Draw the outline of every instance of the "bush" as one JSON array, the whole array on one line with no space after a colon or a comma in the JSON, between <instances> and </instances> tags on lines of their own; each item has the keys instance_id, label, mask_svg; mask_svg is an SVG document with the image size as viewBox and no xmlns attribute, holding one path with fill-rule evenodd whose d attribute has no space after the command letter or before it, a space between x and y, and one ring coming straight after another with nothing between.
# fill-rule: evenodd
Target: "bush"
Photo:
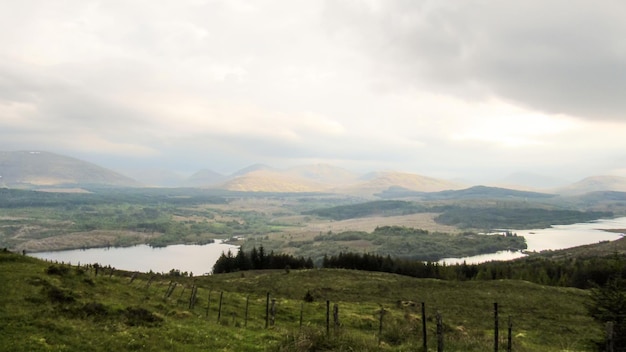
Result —
<instances>
[{"instance_id":1,"label":"bush","mask_svg":"<svg viewBox=\"0 0 626 352\"><path fill-rule=\"evenodd\" d=\"M158 326L163 320L162 318L156 315L144 308L136 307L128 307L122 312L126 318L127 325L132 326Z\"/></svg>"},{"instance_id":2,"label":"bush","mask_svg":"<svg viewBox=\"0 0 626 352\"><path fill-rule=\"evenodd\" d=\"M70 272L69 268L67 266L57 265L51 265L45 270L46 274L51 275L65 276L66 275Z\"/></svg>"}]
</instances>

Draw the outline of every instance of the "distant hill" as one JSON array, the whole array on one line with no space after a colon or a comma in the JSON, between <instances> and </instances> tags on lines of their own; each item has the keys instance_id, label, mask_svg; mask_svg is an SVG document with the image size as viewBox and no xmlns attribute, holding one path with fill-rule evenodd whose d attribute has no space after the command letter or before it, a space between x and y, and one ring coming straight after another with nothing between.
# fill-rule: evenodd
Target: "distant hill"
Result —
<instances>
[{"instance_id":1,"label":"distant hill","mask_svg":"<svg viewBox=\"0 0 626 352\"><path fill-rule=\"evenodd\" d=\"M568 181L565 180L527 172L519 172L508 175L508 176L493 183L496 186L504 188L523 190L540 190L551 189L568 184Z\"/></svg>"},{"instance_id":2,"label":"distant hill","mask_svg":"<svg viewBox=\"0 0 626 352\"><path fill-rule=\"evenodd\" d=\"M557 193L567 195L578 195L592 192L607 191L626 192L626 177L614 176L591 176L593 177L588 177L580 181L565 187L560 188L556 190Z\"/></svg>"},{"instance_id":3,"label":"distant hill","mask_svg":"<svg viewBox=\"0 0 626 352\"><path fill-rule=\"evenodd\" d=\"M182 185L185 180L184 176L176 172L164 169L152 168L153 169L130 170L124 170L124 173L144 185L151 187L177 187Z\"/></svg>"},{"instance_id":4,"label":"distant hill","mask_svg":"<svg viewBox=\"0 0 626 352\"><path fill-rule=\"evenodd\" d=\"M358 179L360 175L345 169L327 164L315 164L313 165L306 165L294 167L287 169L285 173L292 176L297 177L324 184L333 185L341 185L355 183Z\"/></svg>"},{"instance_id":5,"label":"distant hill","mask_svg":"<svg viewBox=\"0 0 626 352\"><path fill-rule=\"evenodd\" d=\"M391 188L400 189L407 191L428 192L436 192L440 191L461 189L465 186L454 182L415 174L389 171L379 172L370 173L362 177L360 182L356 184L342 188L337 189L338 192L360 195L374 195L385 191Z\"/></svg>"},{"instance_id":6,"label":"distant hill","mask_svg":"<svg viewBox=\"0 0 626 352\"><path fill-rule=\"evenodd\" d=\"M277 169L262 165L255 165L241 170L230 176L228 180L221 184L215 186L215 188L237 191L278 192L329 192L349 194L363 196L372 196L391 187L399 187L411 191L428 192L462 188L462 186L452 182L414 174L394 172L385 172L371 173L361 177L356 174L344 169L324 164L318 164L294 167L284 170Z\"/></svg>"},{"instance_id":7,"label":"distant hill","mask_svg":"<svg viewBox=\"0 0 626 352\"><path fill-rule=\"evenodd\" d=\"M495 199L512 198L525 199L539 199L556 197L552 194L535 192L514 190L505 188L481 186L472 187L460 190L451 190L425 194L425 198L430 199Z\"/></svg>"},{"instance_id":8,"label":"distant hill","mask_svg":"<svg viewBox=\"0 0 626 352\"><path fill-rule=\"evenodd\" d=\"M327 189L327 186L301 178L288 175L283 172L267 170L262 169L249 172L245 174L237 176L215 187L218 188L233 191L256 192L321 192Z\"/></svg>"},{"instance_id":9,"label":"distant hill","mask_svg":"<svg viewBox=\"0 0 626 352\"><path fill-rule=\"evenodd\" d=\"M234 178L236 177L245 175L256 171L276 171L276 169L267 165L261 164L254 164L239 170L228 176L228 178Z\"/></svg>"},{"instance_id":10,"label":"distant hill","mask_svg":"<svg viewBox=\"0 0 626 352\"><path fill-rule=\"evenodd\" d=\"M14 152L0 152L0 183L7 187L20 187L27 188L88 185L100 185L130 187L141 186L137 181L110 170L82 160L47 152L39 151L16 151Z\"/></svg>"},{"instance_id":11,"label":"distant hill","mask_svg":"<svg viewBox=\"0 0 626 352\"><path fill-rule=\"evenodd\" d=\"M192 175L181 183L185 186L190 187L208 187L216 185L223 182L227 179L224 175L218 173L211 170L204 169L197 172Z\"/></svg>"}]
</instances>

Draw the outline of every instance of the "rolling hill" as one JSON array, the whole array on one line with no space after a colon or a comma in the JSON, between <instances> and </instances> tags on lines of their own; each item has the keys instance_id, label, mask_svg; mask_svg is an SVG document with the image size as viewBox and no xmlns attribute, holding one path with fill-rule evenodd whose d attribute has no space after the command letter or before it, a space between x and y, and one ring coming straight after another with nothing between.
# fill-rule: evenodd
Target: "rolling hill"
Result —
<instances>
[{"instance_id":1,"label":"rolling hill","mask_svg":"<svg viewBox=\"0 0 626 352\"><path fill-rule=\"evenodd\" d=\"M557 193L567 195L581 195L586 193L602 191L609 191L626 192L626 177L602 175L604 176L596 176L588 177L580 181L565 187L556 190Z\"/></svg>"},{"instance_id":2,"label":"rolling hill","mask_svg":"<svg viewBox=\"0 0 626 352\"><path fill-rule=\"evenodd\" d=\"M324 185L308 180L283 173L284 172L262 169L252 171L235 177L215 187L215 188L233 191L256 192L320 192L325 191L328 187Z\"/></svg>"},{"instance_id":3,"label":"rolling hill","mask_svg":"<svg viewBox=\"0 0 626 352\"><path fill-rule=\"evenodd\" d=\"M135 187L140 185L137 181L110 170L91 163L70 157L42 151L16 151L12 152L0 152L0 170L1 182L5 187L31 188L94 185L100 185L124 187Z\"/></svg>"},{"instance_id":4,"label":"rolling hill","mask_svg":"<svg viewBox=\"0 0 626 352\"><path fill-rule=\"evenodd\" d=\"M400 188L404 190L420 192L437 192L447 190L455 190L464 188L464 186L454 182L415 174L389 171L383 172L376 172L368 174L362 177L360 182L356 184L336 189L337 192L359 195L373 195L378 194L393 187Z\"/></svg>"}]
</instances>

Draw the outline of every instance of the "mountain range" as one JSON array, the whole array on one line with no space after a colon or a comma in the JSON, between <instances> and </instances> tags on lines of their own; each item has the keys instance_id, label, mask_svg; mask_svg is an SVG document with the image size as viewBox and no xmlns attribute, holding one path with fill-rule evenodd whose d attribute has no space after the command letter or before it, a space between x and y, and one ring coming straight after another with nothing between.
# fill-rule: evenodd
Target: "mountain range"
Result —
<instances>
[{"instance_id":1,"label":"mountain range","mask_svg":"<svg viewBox=\"0 0 626 352\"><path fill-rule=\"evenodd\" d=\"M466 189L472 185L415 174L393 171L379 171L361 175L340 167L324 164L305 165L284 169L280 169L260 164L256 164L240 170L230 175L223 175L211 170L203 169L186 178L166 170L152 170L134 174L132 178L83 160L43 151L17 151L15 152L0 152L0 187L40 189L51 188L59 189L94 186L131 187L186 187L211 188L238 191L267 192L318 192L335 193L362 196L385 195L390 198L395 194L411 194L411 192L433 192L450 191ZM558 180L525 173L517 173L497 184L491 185L504 188L555 194L576 195L600 191L626 192L626 177L614 176L592 176L572 184L558 183ZM542 184L551 186L549 188L539 188Z\"/></svg>"}]
</instances>

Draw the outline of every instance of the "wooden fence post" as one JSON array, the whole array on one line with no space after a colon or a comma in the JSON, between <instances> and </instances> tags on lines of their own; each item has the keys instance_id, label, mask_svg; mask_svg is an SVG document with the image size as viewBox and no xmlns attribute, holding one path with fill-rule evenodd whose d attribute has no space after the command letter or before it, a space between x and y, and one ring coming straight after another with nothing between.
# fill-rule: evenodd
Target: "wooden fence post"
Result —
<instances>
[{"instance_id":1,"label":"wooden fence post","mask_svg":"<svg viewBox=\"0 0 626 352\"><path fill-rule=\"evenodd\" d=\"M270 314L270 325L273 326L275 325L276 304L276 299L274 298L271 299Z\"/></svg>"},{"instance_id":2,"label":"wooden fence post","mask_svg":"<svg viewBox=\"0 0 626 352\"><path fill-rule=\"evenodd\" d=\"M220 294L219 304L218 313L217 321L219 324L221 317L222 307L223 291L221 291Z\"/></svg>"},{"instance_id":3,"label":"wooden fence post","mask_svg":"<svg viewBox=\"0 0 626 352\"><path fill-rule=\"evenodd\" d=\"M149 280L147 281L146 288L149 288L150 287L153 280L154 280L155 276L153 276L155 275L151 276Z\"/></svg>"},{"instance_id":4,"label":"wooden fence post","mask_svg":"<svg viewBox=\"0 0 626 352\"><path fill-rule=\"evenodd\" d=\"M300 331L302 327L303 317L303 312L304 304L302 301L301 306L300 313L299 326Z\"/></svg>"},{"instance_id":5,"label":"wooden fence post","mask_svg":"<svg viewBox=\"0 0 626 352\"><path fill-rule=\"evenodd\" d=\"M335 331L339 328L340 324L339 317L339 308L337 303L335 303L333 307L333 313L334 327Z\"/></svg>"},{"instance_id":6,"label":"wooden fence post","mask_svg":"<svg viewBox=\"0 0 626 352\"><path fill-rule=\"evenodd\" d=\"M498 303L496 302L493 304L494 308L494 352L498 351L499 334L498 319Z\"/></svg>"},{"instance_id":7,"label":"wooden fence post","mask_svg":"<svg viewBox=\"0 0 626 352\"><path fill-rule=\"evenodd\" d=\"M246 298L245 314L244 327L247 327L248 316L249 308L249 294Z\"/></svg>"},{"instance_id":8,"label":"wooden fence post","mask_svg":"<svg viewBox=\"0 0 626 352\"><path fill-rule=\"evenodd\" d=\"M441 314L437 311L436 315L437 325L437 351L439 352L443 352L444 348L443 329L443 325L442 318Z\"/></svg>"},{"instance_id":9,"label":"wooden fence post","mask_svg":"<svg viewBox=\"0 0 626 352\"><path fill-rule=\"evenodd\" d=\"M266 330L269 326L269 310L270 294L271 293L267 292L266 303L266 307L265 324L265 325Z\"/></svg>"},{"instance_id":10,"label":"wooden fence post","mask_svg":"<svg viewBox=\"0 0 626 352\"><path fill-rule=\"evenodd\" d=\"M378 344L380 345L382 341L383 322L383 318L385 313L384 307L382 306L381 306L379 318L379 327L378 340Z\"/></svg>"},{"instance_id":11,"label":"wooden fence post","mask_svg":"<svg viewBox=\"0 0 626 352\"><path fill-rule=\"evenodd\" d=\"M165 299L169 298L174 291L177 285L177 283L172 281L171 280L165 293L164 298Z\"/></svg>"},{"instance_id":12,"label":"wooden fence post","mask_svg":"<svg viewBox=\"0 0 626 352\"><path fill-rule=\"evenodd\" d=\"M426 318L425 301L421 303L422 323L423 343L423 352L427 352L427 335Z\"/></svg>"},{"instance_id":13,"label":"wooden fence post","mask_svg":"<svg viewBox=\"0 0 626 352\"><path fill-rule=\"evenodd\" d=\"M189 305L189 309L191 310L195 307L197 291L197 286L195 285L192 286L192 291L190 297Z\"/></svg>"},{"instance_id":14,"label":"wooden fence post","mask_svg":"<svg viewBox=\"0 0 626 352\"><path fill-rule=\"evenodd\" d=\"M172 282L173 281L170 281L167 288L165 293L163 297L163 299L166 299L170 289Z\"/></svg>"},{"instance_id":15,"label":"wooden fence post","mask_svg":"<svg viewBox=\"0 0 626 352\"><path fill-rule=\"evenodd\" d=\"M329 335L330 327L330 302L328 299L326 302L326 332L327 336Z\"/></svg>"},{"instance_id":16,"label":"wooden fence post","mask_svg":"<svg viewBox=\"0 0 626 352\"><path fill-rule=\"evenodd\" d=\"M211 298L211 292L212 292L210 289L208 296L206 312L206 318L208 318L209 314Z\"/></svg>"}]
</instances>

